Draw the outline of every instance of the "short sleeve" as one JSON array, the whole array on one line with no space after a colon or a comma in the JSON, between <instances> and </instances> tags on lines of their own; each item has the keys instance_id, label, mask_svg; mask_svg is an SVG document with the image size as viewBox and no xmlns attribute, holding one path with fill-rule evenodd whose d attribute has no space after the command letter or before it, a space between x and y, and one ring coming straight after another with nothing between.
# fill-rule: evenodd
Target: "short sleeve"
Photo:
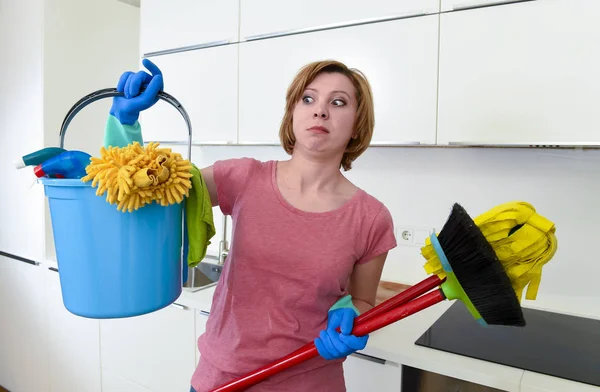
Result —
<instances>
[{"instance_id":1,"label":"short sleeve","mask_svg":"<svg viewBox=\"0 0 600 392\"><path fill-rule=\"evenodd\" d=\"M393 220L390 212L383 204L374 219L368 234L366 237L366 246L362 257L356 262L360 264L365 263L386 252L396 247L397 243L395 238Z\"/></svg>"},{"instance_id":2,"label":"short sleeve","mask_svg":"<svg viewBox=\"0 0 600 392\"><path fill-rule=\"evenodd\" d=\"M227 215L231 215L236 202L242 194L252 172L258 161L251 158L236 158L217 161L213 164L213 173L217 191L217 195L219 206L223 214Z\"/></svg>"}]
</instances>

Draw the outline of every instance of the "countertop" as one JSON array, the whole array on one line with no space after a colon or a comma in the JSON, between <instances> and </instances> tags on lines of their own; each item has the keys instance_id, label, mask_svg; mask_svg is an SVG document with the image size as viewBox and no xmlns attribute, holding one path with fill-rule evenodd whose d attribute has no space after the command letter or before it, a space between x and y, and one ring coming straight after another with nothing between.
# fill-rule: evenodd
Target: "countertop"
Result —
<instances>
[{"instance_id":1,"label":"countertop","mask_svg":"<svg viewBox=\"0 0 600 392\"><path fill-rule=\"evenodd\" d=\"M391 362L432 372L507 391L534 392L600 392L600 388L588 385L507 366L497 364L415 345L415 341L453 304L449 300L427 309L372 333L367 346L362 353ZM199 291L185 288L177 303L209 313L215 286ZM381 302L398 291L409 286L382 282L377 302ZM544 309L544 305L537 307Z\"/></svg>"},{"instance_id":2,"label":"countertop","mask_svg":"<svg viewBox=\"0 0 600 392\"><path fill-rule=\"evenodd\" d=\"M372 333L367 346L362 353L401 365L405 365L451 377L511 392L600 392L600 387L593 386L507 366L415 345L415 341L453 304L449 301L445 301ZM568 298L557 296L546 296L535 301L524 301L523 306L543 310L559 311L566 314L596 318L600 318L599 304L592 298ZM210 312L212 300L216 285L202 290L185 288L176 303L204 312ZM391 282L380 282L376 303L379 303L410 286ZM45 261L44 265L56 267L56 261ZM589 313L590 309L594 310L593 315Z\"/></svg>"}]
</instances>

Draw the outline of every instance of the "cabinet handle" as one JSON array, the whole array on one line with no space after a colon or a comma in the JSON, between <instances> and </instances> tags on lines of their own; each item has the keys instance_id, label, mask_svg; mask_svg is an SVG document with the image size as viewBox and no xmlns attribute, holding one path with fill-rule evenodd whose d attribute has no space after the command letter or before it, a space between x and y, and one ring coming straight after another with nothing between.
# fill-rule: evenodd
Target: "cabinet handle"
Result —
<instances>
[{"instance_id":1,"label":"cabinet handle","mask_svg":"<svg viewBox=\"0 0 600 392\"><path fill-rule=\"evenodd\" d=\"M379 358L356 352L354 353L352 353L351 356L353 356L357 358L384 365L386 364L386 360Z\"/></svg>"},{"instance_id":2,"label":"cabinet handle","mask_svg":"<svg viewBox=\"0 0 600 392\"><path fill-rule=\"evenodd\" d=\"M188 308L187 306L179 304L174 302L170 305L172 306L179 309L183 310L187 310Z\"/></svg>"},{"instance_id":3,"label":"cabinet handle","mask_svg":"<svg viewBox=\"0 0 600 392\"><path fill-rule=\"evenodd\" d=\"M59 271L57 268L53 267L48 267L49 270L53 271L58 273Z\"/></svg>"},{"instance_id":4,"label":"cabinet handle","mask_svg":"<svg viewBox=\"0 0 600 392\"><path fill-rule=\"evenodd\" d=\"M174 48L145 53L143 57L149 57L170 54L178 53L188 51L203 49L232 44L237 43L229 40L219 40L221 41L216 41L182 47Z\"/></svg>"},{"instance_id":5,"label":"cabinet handle","mask_svg":"<svg viewBox=\"0 0 600 392\"><path fill-rule=\"evenodd\" d=\"M345 28L381 22L385 22L403 19L421 17L433 13L437 13L432 10L430 11L422 9L414 12L416 13L403 14L380 17L376 17L340 22L321 25L304 28L295 29L266 33L262 33L245 37L242 41L252 41L275 38L300 34L317 32L341 28Z\"/></svg>"},{"instance_id":6,"label":"cabinet handle","mask_svg":"<svg viewBox=\"0 0 600 392\"><path fill-rule=\"evenodd\" d=\"M461 11L479 8L491 7L495 6L526 2L534 1L536 0L499 0L494 2L489 3L481 4L481 1L473 1L454 6L452 7L452 11Z\"/></svg>"},{"instance_id":7,"label":"cabinet handle","mask_svg":"<svg viewBox=\"0 0 600 392\"><path fill-rule=\"evenodd\" d=\"M373 142L369 145L374 147L381 146L402 146L417 145L421 145L421 141L409 141L405 142L393 141L380 141L376 142Z\"/></svg>"},{"instance_id":8,"label":"cabinet handle","mask_svg":"<svg viewBox=\"0 0 600 392\"><path fill-rule=\"evenodd\" d=\"M202 310L199 311L199 312L201 315L208 316L210 315L210 312Z\"/></svg>"},{"instance_id":9,"label":"cabinet handle","mask_svg":"<svg viewBox=\"0 0 600 392\"><path fill-rule=\"evenodd\" d=\"M19 256L2 251L0 251L0 256L2 256L30 264L33 265L38 266L40 263L36 261L32 260Z\"/></svg>"}]
</instances>

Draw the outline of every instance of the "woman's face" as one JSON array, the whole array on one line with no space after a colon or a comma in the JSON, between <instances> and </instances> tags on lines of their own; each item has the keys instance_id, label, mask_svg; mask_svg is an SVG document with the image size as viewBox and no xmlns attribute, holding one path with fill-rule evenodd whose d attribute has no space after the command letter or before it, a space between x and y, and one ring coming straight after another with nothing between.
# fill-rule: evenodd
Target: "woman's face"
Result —
<instances>
[{"instance_id":1,"label":"woman's face","mask_svg":"<svg viewBox=\"0 0 600 392\"><path fill-rule=\"evenodd\" d=\"M301 99L296 105L293 112L293 129L296 140L294 151L299 148L312 154L329 155L334 156L344 152L350 140L353 136L357 109L356 90L350 79L341 73L321 73L308 85L303 94Z\"/></svg>"}]
</instances>

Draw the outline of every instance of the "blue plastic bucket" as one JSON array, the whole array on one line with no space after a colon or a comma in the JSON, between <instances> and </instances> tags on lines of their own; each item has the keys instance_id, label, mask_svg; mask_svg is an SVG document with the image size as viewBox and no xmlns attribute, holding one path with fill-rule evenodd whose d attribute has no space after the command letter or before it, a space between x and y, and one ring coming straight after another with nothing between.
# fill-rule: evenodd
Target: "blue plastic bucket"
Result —
<instances>
[{"instance_id":1,"label":"blue plastic bucket","mask_svg":"<svg viewBox=\"0 0 600 392\"><path fill-rule=\"evenodd\" d=\"M84 183L78 179L62 179L40 178L48 199L64 305L70 313L89 318L120 318L146 314L160 309L174 302L182 293L182 213L183 203L165 206L154 203L132 212L119 212L115 204L109 204L103 196L97 196L90 182Z\"/></svg>"}]
</instances>

